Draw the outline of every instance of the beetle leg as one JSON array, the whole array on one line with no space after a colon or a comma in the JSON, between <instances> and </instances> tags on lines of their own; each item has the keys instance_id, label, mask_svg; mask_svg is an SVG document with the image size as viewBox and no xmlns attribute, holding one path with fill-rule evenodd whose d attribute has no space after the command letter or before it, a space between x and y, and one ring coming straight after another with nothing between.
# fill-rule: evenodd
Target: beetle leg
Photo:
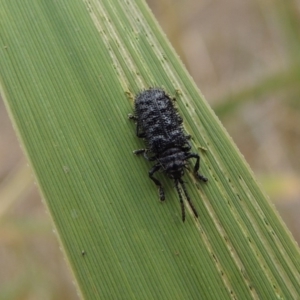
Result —
<instances>
[{"instance_id":1,"label":"beetle leg","mask_svg":"<svg viewBox=\"0 0 300 300\"><path fill-rule=\"evenodd\" d=\"M200 167L200 156L198 154L194 153L189 153L186 157L185 159L196 158L196 163L194 167L194 170L193 171L195 176L199 179L205 182L209 181L208 180L207 178L202 175L198 172Z\"/></svg>"},{"instance_id":2,"label":"beetle leg","mask_svg":"<svg viewBox=\"0 0 300 300\"><path fill-rule=\"evenodd\" d=\"M186 146L182 148L183 151L188 152L190 149L191 151L191 146L190 141L187 140L186 142Z\"/></svg>"},{"instance_id":3,"label":"beetle leg","mask_svg":"<svg viewBox=\"0 0 300 300\"><path fill-rule=\"evenodd\" d=\"M133 151L133 153L137 155L142 154L143 154L144 158L149 161L153 161L157 159L157 157L155 156L150 157L147 155L148 149L144 149L146 148L142 149L138 149Z\"/></svg>"},{"instance_id":4,"label":"beetle leg","mask_svg":"<svg viewBox=\"0 0 300 300\"><path fill-rule=\"evenodd\" d=\"M145 138L146 137L144 132L140 133L142 132L139 132L140 127L139 122L137 122L136 127L136 134L138 138Z\"/></svg>"},{"instance_id":5,"label":"beetle leg","mask_svg":"<svg viewBox=\"0 0 300 300\"><path fill-rule=\"evenodd\" d=\"M128 119L132 120L137 121L138 118L134 115L132 114L128 114Z\"/></svg>"},{"instance_id":6,"label":"beetle leg","mask_svg":"<svg viewBox=\"0 0 300 300\"><path fill-rule=\"evenodd\" d=\"M153 177L153 174L158 171L161 167L161 165L159 164L155 165L154 165L152 169L149 172L149 176L152 181L154 181L154 182L159 189L159 196L161 201L165 200L165 197L163 188L161 182L157 179Z\"/></svg>"},{"instance_id":7,"label":"beetle leg","mask_svg":"<svg viewBox=\"0 0 300 300\"><path fill-rule=\"evenodd\" d=\"M139 131L140 125L139 127L138 117L134 116L136 115L128 114L128 118L131 120L133 120L137 122L136 125L136 133L137 137L141 138L145 138L145 136L146 138L145 133L140 133Z\"/></svg>"}]
</instances>

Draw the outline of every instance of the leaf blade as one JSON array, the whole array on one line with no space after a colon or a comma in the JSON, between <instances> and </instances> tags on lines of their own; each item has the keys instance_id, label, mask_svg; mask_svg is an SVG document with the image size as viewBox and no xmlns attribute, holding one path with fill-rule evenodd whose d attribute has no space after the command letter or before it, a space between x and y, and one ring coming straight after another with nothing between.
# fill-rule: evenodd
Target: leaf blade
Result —
<instances>
[{"instance_id":1,"label":"leaf blade","mask_svg":"<svg viewBox=\"0 0 300 300\"><path fill-rule=\"evenodd\" d=\"M196 299L200 294L206 299L231 298L256 299L272 295L297 298L299 283L299 252L280 220L253 179L251 172L217 119L201 96L143 3L130 1L113 4L108 1L75 1L62 3L37 1L23 1L20 7L5 1L4 31L1 41L9 47L1 49L2 91L15 122L65 250L85 299L106 298L137 298ZM195 223L190 213L185 224L181 223L179 203L171 182L162 176L168 199L162 206L158 203L156 189L147 177L149 163L132 155L131 151L144 144L134 137L134 125L125 118L132 109L132 99L139 90L151 86L163 86L171 94L177 94L177 104L185 121L184 126L193 137L194 147L203 146L209 150L202 154L202 173L211 179L206 185L197 182L187 173L188 188L201 217Z\"/></svg>"}]
</instances>

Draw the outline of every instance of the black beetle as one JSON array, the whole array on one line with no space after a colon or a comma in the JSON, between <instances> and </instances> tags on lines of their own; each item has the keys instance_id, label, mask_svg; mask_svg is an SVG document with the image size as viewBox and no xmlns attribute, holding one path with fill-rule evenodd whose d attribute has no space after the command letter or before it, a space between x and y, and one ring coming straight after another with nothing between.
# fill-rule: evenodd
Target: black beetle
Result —
<instances>
[{"instance_id":1,"label":"black beetle","mask_svg":"<svg viewBox=\"0 0 300 300\"><path fill-rule=\"evenodd\" d=\"M143 154L146 159L150 161L156 161L156 163L149 172L149 176L159 188L159 197L162 202L165 198L164 191L161 182L152 175L159 170L163 170L170 178L174 180L176 189L179 195L182 213L182 220L185 221L185 212L183 200L179 185L180 184L188 202L195 216L198 217L198 214L190 199L182 177L184 174L184 169L187 168L187 160L191 158L196 158L196 163L193 170L195 177L205 182L209 180L198 172L200 165L200 158L199 154L190 152L191 146L189 142L190 136L184 134L182 126L182 119L175 107L172 100L163 89L157 88L151 88L140 93L135 97L135 111L134 115L129 115L129 118L136 121L136 134L139 138L143 138L146 142L147 148L133 151L136 154Z\"/></svg>"}]
</instances>

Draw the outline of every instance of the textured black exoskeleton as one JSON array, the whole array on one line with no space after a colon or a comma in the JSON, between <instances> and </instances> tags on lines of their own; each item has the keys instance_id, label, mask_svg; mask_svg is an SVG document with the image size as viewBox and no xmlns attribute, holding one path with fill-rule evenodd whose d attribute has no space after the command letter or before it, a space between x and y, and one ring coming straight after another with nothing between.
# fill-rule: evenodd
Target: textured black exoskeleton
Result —
<instances>
[{"instance_id":1,"label":"textured black exoskeleton","mask_svg":"<svg viewBox=\"0 0 300 300\"><path fill-rule=\"evenodd\" d=\"M129 118L135 120L137 124L136 133L139 138L143 138L146 142L147 148L133 151L136 154L143 154L146 159L150 161L156 161L156 163L149 172L149 176L159 188L159 195L162 202L165 198L164 191L161 182L152 175L159 170L164 171L170 178L174 180L176 189L178 193L180 201L182 213L182 220L185 221L185 214L184 205L181 192L179 185L180 184L187 200L195 216L198 217L198 213L192 203L188 194L182 177L184 174L184 168L187 168L187 160L191 158L196 158L196 163L193 170L195 177L205 182L209 179L198 173L200 165L200 155L190 152L191 148L189 141L190 136L184 134L182 126L183 121L176 109L171 98L161 88L151 88L138 94L135 100L135 115L129 115Z\"/></svg>"}]
</instances>

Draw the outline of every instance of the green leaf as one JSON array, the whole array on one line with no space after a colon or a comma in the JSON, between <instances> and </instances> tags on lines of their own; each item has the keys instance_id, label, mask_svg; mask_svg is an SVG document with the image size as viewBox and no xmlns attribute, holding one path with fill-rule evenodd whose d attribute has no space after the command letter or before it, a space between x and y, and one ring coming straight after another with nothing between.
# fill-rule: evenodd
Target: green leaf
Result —
<instances>
[{"instance_id":1,"label":"green leaf","mask_svg":"<svg viewBox=\"0 0 300 300\"><path fill-rule=\"evenodd\" d=\"M64 250L75 276L83 299L297 299L300 295L300 262L299 251L290 234L259 187L244 160L187 73L143 1L76 0L61 1L25 0L21 2L2 0L0 49L1 91L33 169L43 197L52 217ZM142 158L133 156L131 151L144 146L143 142L135 137L135 125L127 119L127 114L132 112L134 96L141 90L152 86L163 87L171 96L176 96L178 109L183 117L186 132L192 135L193 151L201 153L202 163L201 172L210 179L207 184L199 182L188 171L185 178L193 202L199 212L199 220L195 219L189 209L186 222L182 222L178 197L171 181L165 176L160 176L166 191L166 201L161 205L158 200L157 190L146 174L152 165Z\"/></svg>"}]
</instances>

